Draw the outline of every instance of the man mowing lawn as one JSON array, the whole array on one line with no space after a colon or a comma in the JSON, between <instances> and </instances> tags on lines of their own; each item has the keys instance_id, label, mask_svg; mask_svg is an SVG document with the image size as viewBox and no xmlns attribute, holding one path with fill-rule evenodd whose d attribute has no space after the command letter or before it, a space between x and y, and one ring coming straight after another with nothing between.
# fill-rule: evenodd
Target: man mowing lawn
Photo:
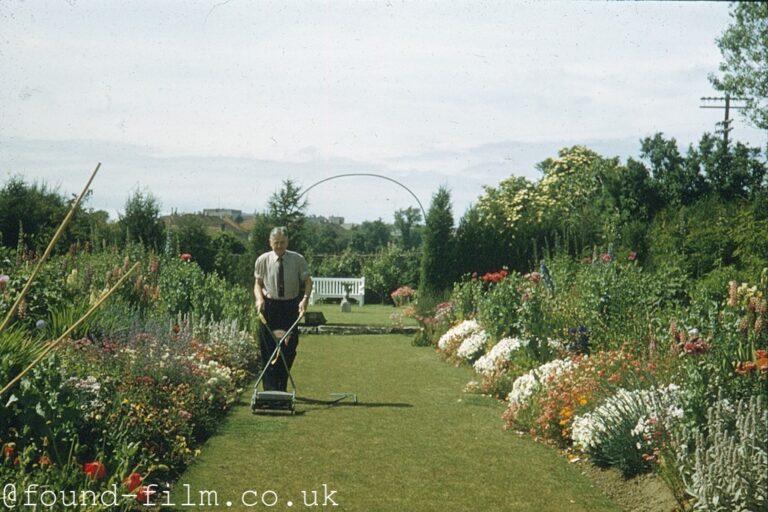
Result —
<instances>
[{"instance_id":1,"label":"man mowing lawn","mask_svg":"<svg viewBox=\"0 0 768 512\"><path fill-rule=\"evenodd\" d=\"M256 259L254 273L255 278L254 291L257 311L265 316L268 328L273 331L278 330L286 331L305 313L312 288L312 283L307 262L301 254L288 250L288 235L285 227L276 227L271 231L269 241L272 251L263 254ZM294 329L281 351L286 364L270 364L270 358L276 347L274 336L260 335L260 347L262 361L267 367L264 377L264 390L287 391L288 373L294 362L299 338L298 329Z\"/></svg>"}]
</instances>

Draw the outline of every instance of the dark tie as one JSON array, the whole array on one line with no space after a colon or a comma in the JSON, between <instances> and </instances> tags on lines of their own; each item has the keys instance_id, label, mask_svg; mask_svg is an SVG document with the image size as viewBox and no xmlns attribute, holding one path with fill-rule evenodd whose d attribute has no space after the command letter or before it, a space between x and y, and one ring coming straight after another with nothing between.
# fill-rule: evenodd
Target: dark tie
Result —
<instances>
[{"instance_id":1,"label":"dark tie","mask_svg":"<svg viewBox=\"0 0 768 512\"><path fill-rule=\"evenodd\" d=\"M278 257L278 297L285 297L285 281L284 272L283 257Z\"/></svg>"}]
</instances>

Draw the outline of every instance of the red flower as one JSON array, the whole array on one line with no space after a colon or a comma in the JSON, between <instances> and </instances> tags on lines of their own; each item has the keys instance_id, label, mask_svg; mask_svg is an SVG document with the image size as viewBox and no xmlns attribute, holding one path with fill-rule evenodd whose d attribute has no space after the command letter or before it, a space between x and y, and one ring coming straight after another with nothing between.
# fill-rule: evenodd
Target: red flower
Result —
<instances>
[{"instance_id":1,"label":"red flower","mask_svg":"<svg viewBox=\"0 0 768 512\"><path fill-rule=\"evenodd\" d=\"M131 492L140 486L142 479L141 475L139 473L133 472L123 481L123 483L130 493Z\"/></svg>"},{"instance_id":2,"label":"red flower","mask_svg":"<svg viewBox=\"0 0 768 512\"><path fill-rule=\"evenodd\" d=\"M628 256L628 260L631 261L635 261L637 257L637 253L634 251L629 251Z\"/></svg>"},{"instance_id":3,"label":"red flower","mask_svg":"<svg viewBox=\"0 0 768 512\"><path fill-rule=\"evenodd\" d=\"M768 351L766 350L755 350L755 355L756 359L759 359L768 358Z\"/></svg>"},{"instance_id":4,"label":"red flower","mask_svg":"<svg viewBox=\"0 0 768 512\"><path fill-rule=\"evenodd\" d=\"M106 475L106 467L101 463L96 461L96 462L85 463L83 468L86 475L90 478L94 480L102 480Z\"/></svg>"},{"instance_id":5,"label":"red flower","mask_svg":"<svg viewBox=\"0 0 768 512\"><path fill-rule=\"evenodd\" d=\"M151 498L158 492L152 486L142 485L139 489L136 495L136 500L141 503L149 505L153 503L150 502Z\"/></svg>"},{"instance_id":6,"label":"red flower","mask_svg":"<svg viewBox=\"0 0 768 512\"><path fill-rule=\"evenodd\" d=\"M186 262L188 262L192 260L192 255L189 253L182 253L180 257L181 261Z\"/></svg>"},{"instance_id":7,"label":"red flower","mask_svg":"<svg viewBox=\"0 0 768 512\"><path fill-rule=\"evenodd\" d=\"M11 458L14 456L15 452L15 448L13 444L9 443L4 446L3 451L5 457L7 458Z\"/></svg>"}]
</instances>

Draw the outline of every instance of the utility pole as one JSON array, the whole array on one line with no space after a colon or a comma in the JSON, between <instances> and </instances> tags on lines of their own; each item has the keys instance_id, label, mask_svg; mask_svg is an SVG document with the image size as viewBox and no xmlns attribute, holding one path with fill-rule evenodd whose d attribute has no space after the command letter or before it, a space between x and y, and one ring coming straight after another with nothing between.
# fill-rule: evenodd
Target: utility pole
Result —
<instances>
[{"instance_id":1,"label":"utility pole","mask_svg":"<svg viewBox=\"0 0 768 512\"><path fill-rule=\"evenodd\" d=\"M728 146L728 134L730 130L730 126L731 120L729 116L730 109L744 109L745 105L731 105L731 101L747 101L747 98L742 98L732 97L727 94L723 97L700 97L701 101L713 101L724 102L724 105L700 105L700 108L711 109L724 109L724 121L722 122L724 129L724 144L727 149Z\"/></svg>"}]
</instances>

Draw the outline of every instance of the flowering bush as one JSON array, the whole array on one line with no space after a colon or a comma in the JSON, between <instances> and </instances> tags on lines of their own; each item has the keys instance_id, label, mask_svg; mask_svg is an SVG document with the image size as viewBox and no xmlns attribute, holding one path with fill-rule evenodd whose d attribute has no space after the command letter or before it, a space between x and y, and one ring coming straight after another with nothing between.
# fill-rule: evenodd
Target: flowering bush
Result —
<instances>
[{"instance_id":1,"label":"flowering bush","mask_svg":"<svg viewBox=\"0 0 768 512\"><path fill-rule=\"evenodd\" d=\"M416 294L416 290L408 286L402 286L391 293L391 297L396 307L400 307L409 303L415 298Z\"/></svg>"},{"instance_id":2,"label":"flowering bush","mask_svg":"<svg viewBox=\"0 0 768 512\"><path fill-rule=\"evenodd\" d=\"M486 345L490 339L488 335L484 330L480 330L473 333L462 341L456 352L456 357L461 360L472 362L484 353Z\"/></svg>"},{"instance_id":3,"label":"flowering bush","mask_svg":"<svg viewBox=\"0 0 768 512\"><path fill-rule=\"evenodd\" d=\"M169 481L191 461L199 444L214 430L258 364L257 349L249 332L228 318L248 319L249 292L230 289L215 275L202 275L197 264L175 260L161 261L142 250L132 256L147 259L147 265L114 295L99 315L81 327L77 340L69 340L56 354L41 362L6 395L0 413L0 481L45 485L58 489L95 491L117 485L141 496L142 483ZM127 272L132 259L104 253L96 255L65 256L44 265L42 276L24 305L22 321L0 333L0 380L4 385L39 354L42 345L36 338L57 336L109 287ZM1 268L10 278L0 280L0 309L6 309L23 283L25 270ZM190 312L188 317L167 316L180 311Z\"/></svg>"},{"instance_id":4,"label":"flowering bush","mask_svg":"<svg viewBox=\"0 0 768 512\"><path fill-rule=\"evenodd\" d=\"M512 338L503 338L491 348L489 352L485 354L475 361L473 366L476 372L482 375L489 375L499 367L503 363L509 360L513 352L528 346L528 341Z\"/></svg>"},{"instance_id":5,"label":"flowering bush","mask_svg":"<svg viewBox=\"0 0 768 512\"><path fill-rule=\"evenodd\" d=\"M438 350L448 357L453 356L464 340L472 335L483 331L479 323L474 320L466 320L451 328L439 338L437 345Z\"/></svg>"},{"instance_id":6,"label":"flowering bush","mask_svg":"<svg viewBox=\"0 0 768 512\"><path fill-rule=\"evenodd\" d=\"M679 386L670 385L660 389L640 390L628 390L621 388L592 411L573 418L572 433L574 446L586 452L596 464L617 466L626 477L650 469L650 464L658 455L658 451L664 447L660 445L661 438L669 438L669 432L659 428L670 429L674 420L683 417L683 412L679 400Z\"/></svg>"}]
</instances>

